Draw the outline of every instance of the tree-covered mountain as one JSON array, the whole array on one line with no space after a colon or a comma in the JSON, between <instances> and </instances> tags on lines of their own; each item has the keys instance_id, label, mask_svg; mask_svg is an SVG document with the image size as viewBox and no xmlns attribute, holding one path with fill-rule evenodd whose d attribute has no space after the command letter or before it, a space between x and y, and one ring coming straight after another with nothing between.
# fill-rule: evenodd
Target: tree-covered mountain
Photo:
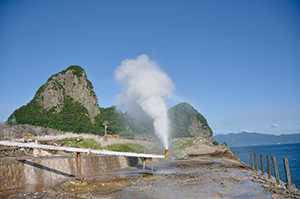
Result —
<instances>
[{"instance_id":1,"label":"tree-covered mountain","mask_svg":"<svg viewBox=\"0 0 300 199\"><path fill-rule=\"evenodd\" d=\"M69 132L84 133L91 133L99 135L104 135L104 124L107 124L107 134L117 134L129 138L136 138L140 139L144 137L155 139L153 121L150 117L140 121L135 120L126 113L122 113L118 108L114 106L107 108L103 108L99 107L97 98L91 82L87 78L85 71L80 66L74 65L69 67L65 70L50 77L45 84L40 87L36 93L34 98L26 105L21 107L13 112L7 121L9 125L22 124L27 124L37 126L48 127L55 129ZM208 125L206 119L188 103L182 103L171 108L168 112L171 123L171 138L201 136L206 138L212 141L212 131Z\"/></svg>"},{"instance_id":2,"label":"tree-covered mountain","mask_svg":"<svg viewBox=\"0 0 300 199\"><path fill-rule=\"evenodd\" d=\"M224 134L214 136L214 140L220 143L224 143L225 142L227 143L229 147L237 146L258 145L278 144L291 143L300 143L300 133L294 134L286 134L278 135L264 134L256 133L242 132L236 134L232 133L224 135Z\"/></svg>"},{"instance_id":3,"label":"tree-covered mountain","mask_svg":"<svg viewBox=\"0 0 300 199\"><path fill-rule=\"evenodd\" d=\"M171 137L175 138L180 137L196 137L200 136L212 141L213 137L213 133L206 120L203 115L200 114L194 107L189 104L185 102L184 102L175 106L168 110L168 114L171 124Z\"/></svg>"},{"instance_id":4,"label":"tree-covered mountain","mask_svg":"<svg viewBox=\"0 0 300 199\"><path fill-rule=\"evenodd\" d=\"M95 123L95 119L100 117L100 110L97 98L93 90L92 83L87 78L85 71L79 66L71 66L65 70L50 77L45 84L40 87L31 101L26 105L14 111L9 118L7 122L11 125L16 124L28 124L38 126L49 127L55 129L66 131L81 132L89 132L99 134L101 126L97 123Z\"/></svg>"}]
</instances>

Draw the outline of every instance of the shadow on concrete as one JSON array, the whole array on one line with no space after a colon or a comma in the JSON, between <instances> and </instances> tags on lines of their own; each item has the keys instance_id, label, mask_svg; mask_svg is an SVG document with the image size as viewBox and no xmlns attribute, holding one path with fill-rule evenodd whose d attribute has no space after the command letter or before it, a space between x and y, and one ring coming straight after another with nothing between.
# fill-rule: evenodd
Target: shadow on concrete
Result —
<instances>
[{"instance_id":1,"label":"shadow on concrete","mask_svg":"<svg viewBox=\"0 0 300 199\"><path fill-rule=\"evenodd\" d=\"M127 162L128 166L137 166L139 162L139 158L135 157L126 157Z\"/></svg>"},{"instance_id":2,"label":"shadow on concrete","mask_svg":"<svg viewBox=\"0 0 300 199\"><path fill-rule=\"evenodd\" d=\"M75 177L75 175L70 174L63 172L60 171L55 169L50 168L46 166L41 165L34 162L29 161L25 160L16 160L23 163L24 164L26 164L37 168L41 168L40 169L49 171L59 175L62 175L66 177Z\"/></svg>"}]
</instances>

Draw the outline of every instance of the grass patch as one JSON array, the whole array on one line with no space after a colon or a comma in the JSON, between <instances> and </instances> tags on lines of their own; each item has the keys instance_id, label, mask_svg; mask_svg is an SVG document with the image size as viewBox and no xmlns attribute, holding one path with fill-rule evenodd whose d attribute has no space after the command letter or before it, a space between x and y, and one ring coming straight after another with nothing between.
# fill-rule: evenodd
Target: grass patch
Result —
<instances>
[{"instance_id":1,"label":"grass patch","mask_svg":"<svg viewBox=\"0 0 300 199\"><path fill-rule=\"evenodd\" d=\"M106 148L109 150L113 151L130 152L138 152L140 153L149 152L149 150L147 148L140 145L134 144L112 144L114 145L110 145Z\"/></svg>"},{"instance_id":2,"label":"grass patch","mask_svg":"<svg viewBox=\"0 0 300 199\"><path fill-rule=\"evenodd\" d=\"M213 144L207 141L207 140L200 137L192 137L188 138L179 138L175 140L174 141L171 145L170 147L170 151L174 151L179 150L183 151L187 148L192 147L196 149L199 149L200 146L205 144L206 145L213 146Z\"/></svg>"},{"instance_id":3,"label":"grass patch","mask_svg":"<svg viewBox=\"0 0 300 199\"><path fill-rule=\"evenodd\" d=\"M148 152L152 152L155 153L165 151L165 147L161 144L156 144L155 147L150 150L148 150Z\"/></svg>"},{"instance_id":4,"label":"grass patch","mask_svg":"<svg viewBox=\"0 0 300 199\"><path fill-rule=\"evenodd\" d=\"M196 144L193 143L193 139L189 138L181 138L183 139L179 139L172 143L170 149L170 151L183 150L188 147L190 147Z\"/></svg>"},{"instance_id":5,"label":"grass patch","mask_svg":"<svg viewBox=\"0 0 300 199\"><path fill-rule=\"evenodd\" d=\"M81 141L76 141L78 140L70 141L60 141L61 146L67 146L71 147L84 148L99 149L99 150L103 149L103 148L100 143L97 142L93 139L84 139ZM65 140L72 139L70 138L65 138Z\"/></svg>"},{"instance_id":6,"label":"grass patch","mask_svg":"<svg viewBox=\"0 0 300 199\"><path fill-rule=\"evenodd\" d=\"M225 145L221 144L217 146L217 148L224 149L229 149L229 147Z\"/></svg>"}]
</instances>

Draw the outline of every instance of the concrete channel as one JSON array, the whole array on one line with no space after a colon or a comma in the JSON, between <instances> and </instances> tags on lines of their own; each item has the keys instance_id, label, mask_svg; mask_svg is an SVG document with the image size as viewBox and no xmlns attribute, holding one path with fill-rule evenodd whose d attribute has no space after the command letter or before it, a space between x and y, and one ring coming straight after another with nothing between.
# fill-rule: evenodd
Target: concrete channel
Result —
<instances>
[{"instance_id":1,"label":"concrete channel","mask_svg":"<svg viewBox=\"0 0 300 199\"><path fill-rule=\"evenodd\" d=\"M53 156L51 157L40 157L36 158L32 157L6 157L0 158L0 189L8 189L20 186L40 183L51 184L68 179L74 180L75 176L76 156ZM98 155L94 156L81 156L81 166L83 178L88 175L95 175L107 171L126 168L130 166L134 166L142 162L139 162L139 158L131 157L117 156Z\"/></svg>"}]
</instances>

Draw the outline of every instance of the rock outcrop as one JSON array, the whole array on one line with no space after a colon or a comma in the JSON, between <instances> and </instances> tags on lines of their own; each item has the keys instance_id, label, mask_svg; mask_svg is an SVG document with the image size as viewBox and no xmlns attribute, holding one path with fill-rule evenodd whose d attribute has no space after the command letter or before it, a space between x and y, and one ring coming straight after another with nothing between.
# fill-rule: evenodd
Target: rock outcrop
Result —
<instances>
[{"instance_id":1,"label":"rock outcrop","mask_svg":"<svg viewBox=\"0 0 300 199\"><path fill-rule=\"evenodd\" d=\"M11 127L8 127L3 129L4 133L4 139L19 139L23 138L27 136L38 136L55 135L59 135L67 133L65 132L49 128L46 128L38 126L29 125L25 124L26 125L18 124L20 125L15 125Z\"/></svg>"},{"instance_id":2,"label":"rock outcrop","mask_svg":"<svg viewBox=\"0 0 300 199\"><path fill-rule=\"evenodd\" d=\"M173 138L194 137L202 137L206 139L211 142L213 141L213 133L206 120L203 115L202 115L191 105L185 102L177 105L171 108L168 112L169 118L171 122L171 135Z\"/></svg>"},{"instance_id":3,"label":"rock outcrop","mask_svg":"<svg viewBox=\"0 0 300 199\"><path fill-rule=\"evenodd\" d=\"M188 125L188 130L191 136L196 137L200 136L207 139L207 140L211 142L213 141L213 137L207 127L199 120L198 120L196 116L192 116L190 122L189 127Z\"/></svg>"},{"instance_id":4,"label":"rock outcrop","mask_svg":"<svg viewBox=\"0 0 300 199\"><path fill-rule=\"evenodd\" d=\"M101 134L102 129L100 114L100 109L96 95L93 89L92 83L88 80L85 71L79 66L70 66L65 70L50 77L45 84L40 87L36 93L34 98L27 104L14 111L10 116L6 122L10 125L27 124L35 126L38 126L55 129L67 132L88 133Z\"/></svg>"},{"instance_id":5,"label":"rock outcrop","mask_svg":"<svg viewBox=\"0 0 300 199\"><path fill-rule=\"evenodd\" d=\"M57 113L63 109L65 98L68 96L74 100L82 104L88 111L88 116L93 124L95 117L100 114L100 110L97 98L93 90L93 87L91 83L87 78L85 71L79 66L70 66L69 68L49 78L47 82L39 89L35 96L35 100L37 100L45 109L49 110L53 108L53 111Z\"/></svg>"},{"instance_id":6,"label":"rock outcrop","mask_svg":"<svg viewBox=\"0 0 300 199\"><path fill-rule=\"evenodd\" d=\"M81 133L90 133L98 135L102 135L105 133L104 122L108 122L108 134L118 134L122 137L141 140L155 141L157 139L154 134L153 121L152 119L140 121L136 121L127 114L122 112L113 106L109 108L99 108L98 101L91 82L87 79L87 75L81 67L72 65L65 70L51 76L37 91L34 98L27 104L15 110L7 120L7 124L12 125L25 124L47 128L55 129L66 132ZM197 137L204 137L209 141L213 141L213 133L206 120L201 114L188 103L181 103L168 110L171 128L170 129L170 138ZM0 127L0 136L4 134Z\"/></svg>"}]
</instances>

